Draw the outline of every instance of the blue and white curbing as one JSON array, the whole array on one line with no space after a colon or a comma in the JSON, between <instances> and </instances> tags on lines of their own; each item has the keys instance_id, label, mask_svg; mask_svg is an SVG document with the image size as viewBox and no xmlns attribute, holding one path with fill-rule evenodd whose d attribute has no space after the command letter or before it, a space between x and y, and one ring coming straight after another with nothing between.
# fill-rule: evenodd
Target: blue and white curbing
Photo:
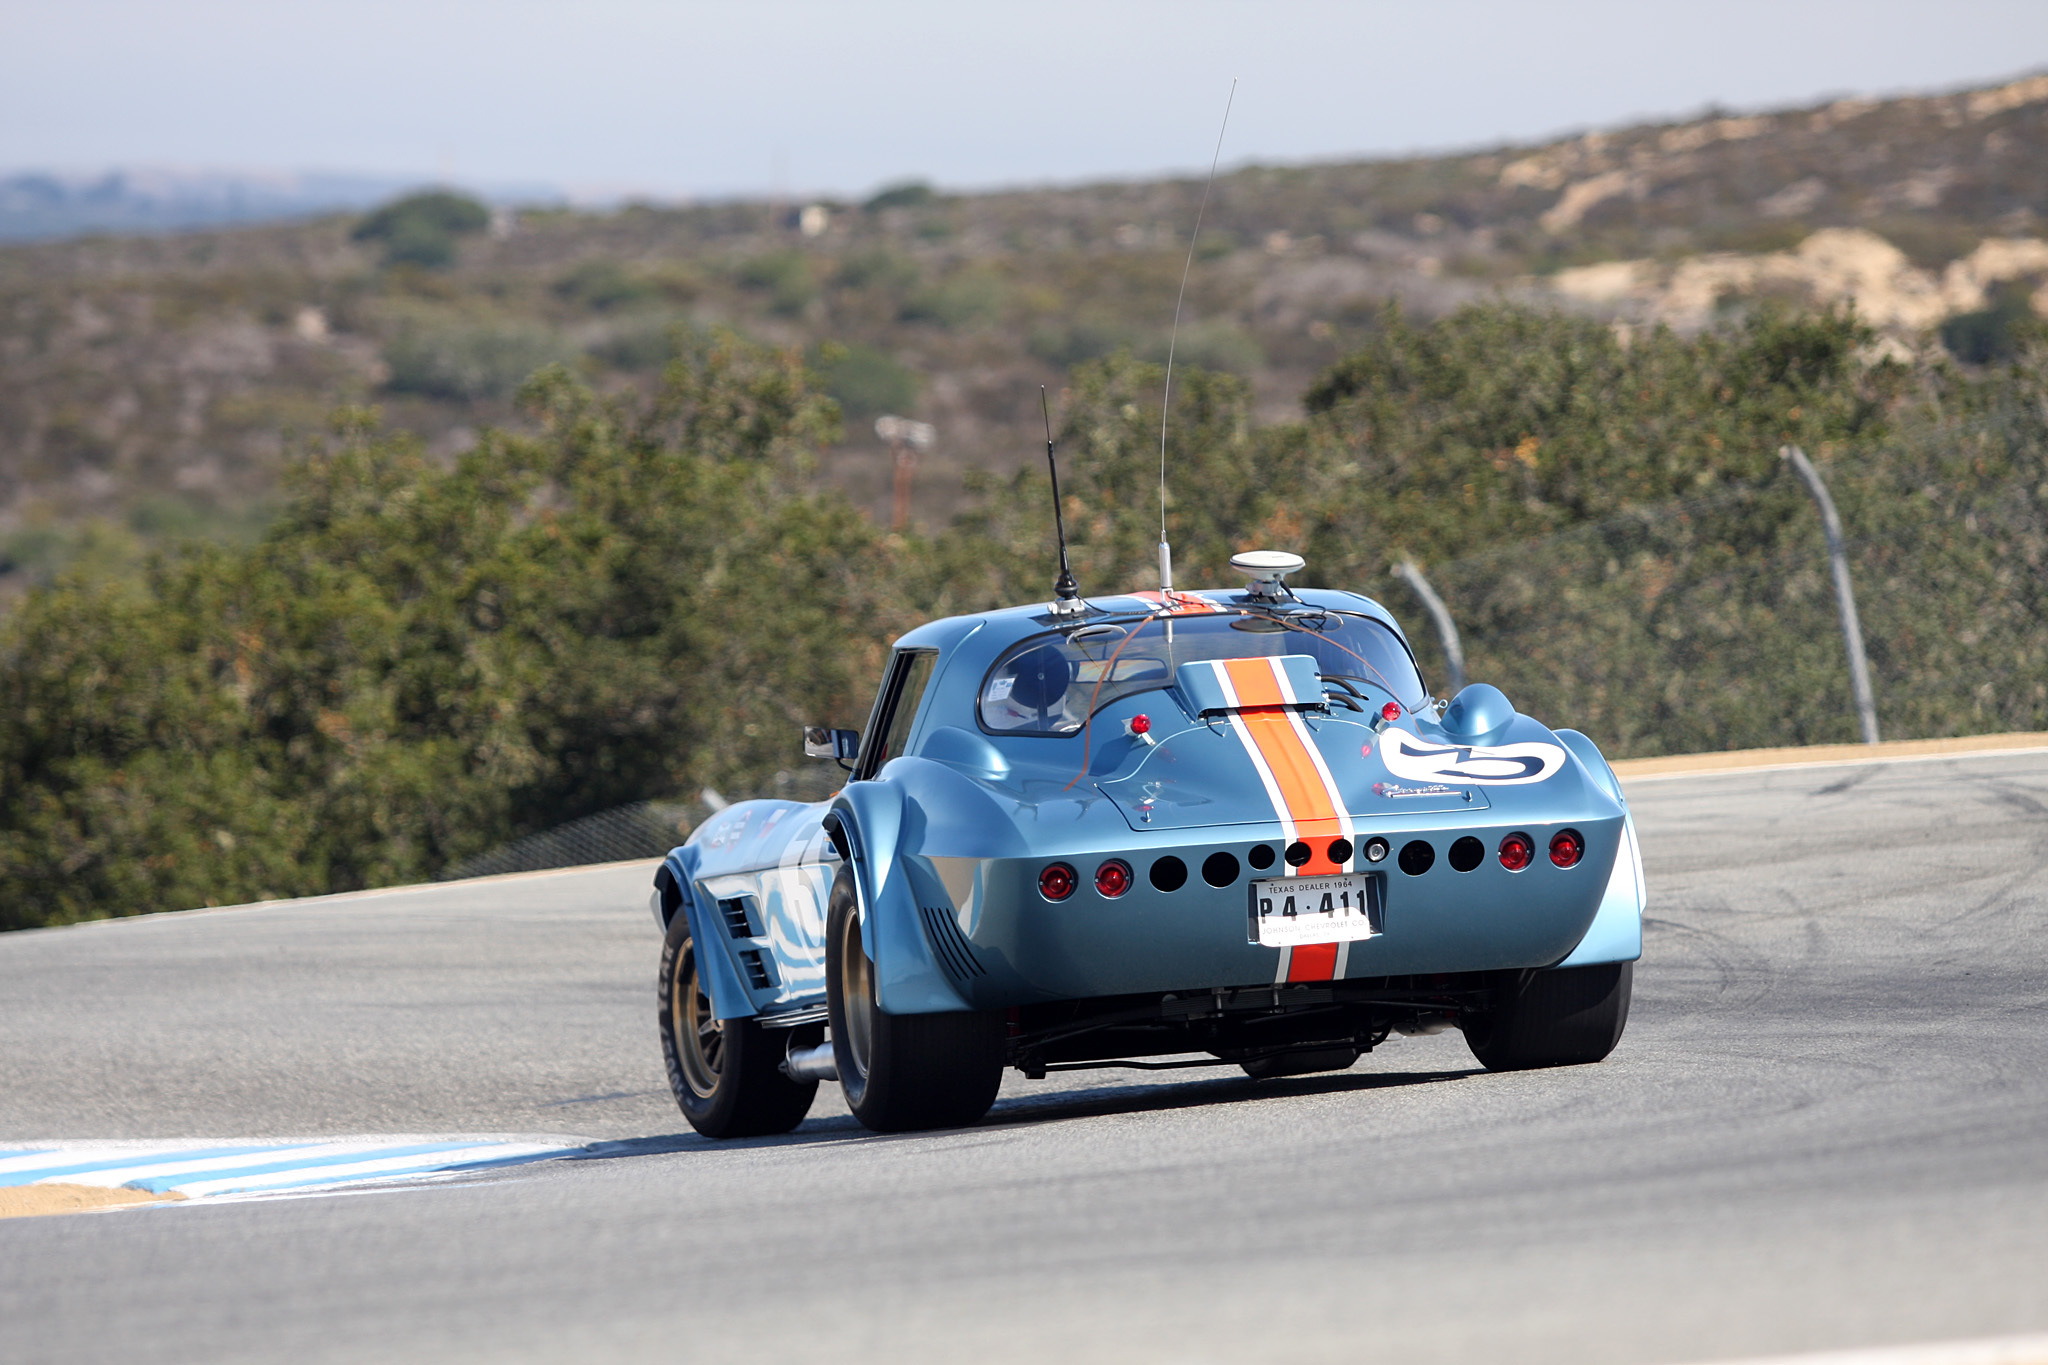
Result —
<instances>
[{"instance_id":1,"label":"blue and white curbing","mask_svg":"<svg viewBox=\"0 0 2048 1365\"><path fill-rule=\"evenodd\" d=\"M515 1165L588 1154L588 1147L551 1142L474 1138L391 1138L387 1137L261 1143L140 1143L54 1144L0 1148L0 1187L52 1184L86 1185L196 1198L232 1195L254 1196L341 1189L349 1186L444 1179Z\"/></svg>"}]
</instances>

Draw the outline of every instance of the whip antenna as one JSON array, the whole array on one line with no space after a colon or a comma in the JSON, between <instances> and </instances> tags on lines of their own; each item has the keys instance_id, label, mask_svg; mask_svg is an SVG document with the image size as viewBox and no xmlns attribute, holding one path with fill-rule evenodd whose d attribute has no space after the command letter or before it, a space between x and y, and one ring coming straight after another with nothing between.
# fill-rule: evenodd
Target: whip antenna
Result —
<instances>
[{"instance_id":1,"label":"whip antenna","mask_svg":"<svg viewBox=\"0 0 2048 1365\"><path fill-rule=\"evenodd\" d=\"M1161 534L1158 548L1162 595L1172 592L1171 552L1167 534L1167 431L1171 397L1171 381L1178 326L1201 225L1213 185L1238 79L1233 78L1202 199L1198 210L1177 298L1169 344L1162 409L1160 456L1160 504Z\"/></svg>"},{"instance_id":2,"label":"whip antenna","mask_svg":"<svg viewBox=\"0 0 2048 1365\"><path fill-rule=\"evenodd\" d=\"M1051 605L1055 615L1069 615L1084 612L1085 606L1080 599L1077 581L1070 569L1063 525L1063 518L1054 453L1054 442L1045 387L1041 384L1041 404L1046 436L1046 451L1051 481L1059 559L1059 572L1054 585L1055 599Z\"/></svg>"}]
</instances>

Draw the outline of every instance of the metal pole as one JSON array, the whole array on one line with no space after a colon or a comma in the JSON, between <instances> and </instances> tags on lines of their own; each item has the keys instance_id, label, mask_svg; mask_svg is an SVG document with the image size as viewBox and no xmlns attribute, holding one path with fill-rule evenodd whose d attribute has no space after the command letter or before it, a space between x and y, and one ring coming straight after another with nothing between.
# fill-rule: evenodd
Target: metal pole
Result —
<instances>
[{"instance_id":1,"label":"metal pole","mask_svg":"<svg viewBox=\"0 0 2048 1365\"><path fill-rule=\"evenodd\" d=\"M1455 623L1446 605L1433 589L1418 567L1410 560L1402 560L1393 571L1414 590L1434 622L1447 662L1449 694L1455 696L1465 685L1465 664L1461 642Z\"/></svg>"},{"instance_id":2,"label":"metal pole","mask_svg":"<svg viewBox=\"0 0 2048 1365\"><path fill-rule=\"evenodd\" d=\"M892 441L894 463L894 487L892 511L892 531L902 532L909 525L912 477L915 461L913 449L906 441Z\"/></svg>"},{"instance_id":3,"label":"metal pole","mask_svg":"<svg viewBox=\"0 0 2048 1365\"><path fill-rule=\"evenodd\" d=\"M1830 494L1813 464L1799 446L1782 446L1780 454L1799 474L1819 507L1828 549L1850 670L1852 691L1864 743L1877 745L1880 737L1868 665L1848 568L1840 519Z\"/></svg>"}]
</instances>

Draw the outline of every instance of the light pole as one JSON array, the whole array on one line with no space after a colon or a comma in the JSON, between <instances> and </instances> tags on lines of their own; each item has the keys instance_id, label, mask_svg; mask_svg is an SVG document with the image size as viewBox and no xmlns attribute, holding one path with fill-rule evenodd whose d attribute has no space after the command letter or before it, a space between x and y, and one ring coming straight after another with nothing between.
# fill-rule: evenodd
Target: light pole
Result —
<instances>
[{"instance_id":1,"label":"light pole","mask_svg":"<svg viewBox=\"0 0 2048 1365\"><path fill-rule=\"evenodd\" d=\"M918 453L929 450L935 441L935 430L932 425L892 415L884 415L876 419L874 432L890 446L894 459L894 492L891 530L900 532L909 525L912 478Z\"/></svg>"},{"instance_id":2,"label":"light pole","mask_svg":"<svg viewBox=\"0 0 2048 1365\"><path fill-rule=\"evenodd\" d=\"M1871 681L1847 563L1840 519L1828 490L1811 461L1798 446L1782 446L1780 454L1801 477L1819 508L1831 564L1842 631L1848 658L1853 699L1857 711L1863 742L1877 745L1879 733Z\"/></svg>"}]
</instances>

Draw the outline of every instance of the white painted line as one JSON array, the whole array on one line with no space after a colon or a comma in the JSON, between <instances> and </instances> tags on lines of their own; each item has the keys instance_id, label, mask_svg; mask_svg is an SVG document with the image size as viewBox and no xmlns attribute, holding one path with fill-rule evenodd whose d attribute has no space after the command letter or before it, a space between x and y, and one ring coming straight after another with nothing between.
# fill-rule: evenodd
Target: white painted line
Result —
<instances>
[{"instance_id":1,"label":"white painted line","mask_svg":"<svg viewBox=\"0 0 2048 1365\"><path fill-rule=\"evenodd\" d=\"M48 1181L113 1187L170 1177L190 1176L196 1179L207 1174L245 1172L287 1164L295 1167L326 1168L351 1159L363 1160L396 1154L392 1148L404 1145L387 1143L329 1143L306 1146L289 1146L242 1154L201 1159L181 1159L173 1156L86 1173L45 1177L37 1183ZM408 1147L404 1154L416 1161L426 1161L429 1157ZM453 1150L453 1144L442 1144L440 1150Z\"/></svg>"},{"instance_id":2,"label":"white painted line","mask_svg":"<svg viewBox=\"0 0 2048 1365\"><path fill-rule=\"evenodd\" d=\"M2048 1365L2048 1335L2027 1335L1806 1354L1772 1356L1718 1362L1714 1365Z\"/></svg>"},{"instance_id":3,"label":"white painted line","mask_svg":"<svg viewBox=\"0 0 2048 1365\"><path fill-rule=\"evenodd\" d=\"M54 1144L44 1150L0 1160L0 1185L23 1185L63 1177L70 1183L98 1183L90 1178L99 1171L80 1171L81 1166L108 1169L150 1161L198 1161L211 1158L249 1164L265 1154L284 1151L284 1144L186 1143L167 1147L162 1145L130 1147L100 1146L70 1147Z\"/></svg>"},{"instance_id":4,"label":"white painted line","mask_svg":"<svg viewBox=\"0 0 2048 1365\"><path fill-rule=\"evenodd\" d=\"M0 1161L0 1187L61 1184L175 1193L191 1198L230 1193L279 1193L347 1184L459 1177L500 1167L575 1155L590 1149L587 1139L547 1137L393 1137L301 1140L289 1142L51 1143L14 1145Z\"/></svg>"},{"instance_id":5,"label":"white painted line","mask_svg":"<svg viewBox=\"0 0 2048 1365\"><path fill-rule=\"evenodd\" d=\"M349 1181L366 1181L403 1176L427 1176L459 1173L482 1163L510 1164L566 1155L573 1150L524 1144L492 1144L438 1153L430 1157L408 1155L345 1162L262 1175L234 1176L209 1180L180 1181L165 1188L193 1199L216 1193L276 1190Z\"/></svg>"},{"instance_id":6,"label":"white painted line","mask_svg":"<svg viewBox=\"0 0 2048 1365\"><path fill-rule=\"evenodd\" d=\"M2023 747L1896 755L1873 755L1761 764L1742 767L1703 767L1686 770L1651 773L1634 776L1619 775L1624 787L1653 782L1726 776L1743 776L1765 773L1845 767L1951 761L2048 754L2048 746Z\"/></svg>"}]
</instances>

